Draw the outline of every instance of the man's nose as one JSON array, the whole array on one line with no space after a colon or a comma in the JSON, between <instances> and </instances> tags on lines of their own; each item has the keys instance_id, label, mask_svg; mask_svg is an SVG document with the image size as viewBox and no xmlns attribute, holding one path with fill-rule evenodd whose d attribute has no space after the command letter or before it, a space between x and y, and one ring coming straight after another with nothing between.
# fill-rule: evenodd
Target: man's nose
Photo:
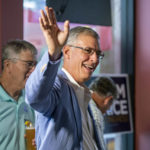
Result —
<instances>
[{"instance_id":1,"label":"man's nose","mask_svg":"<svg viewBox=\"0 0 150 150\"><path fill-rule=\"evenodd\" d=\"M96 53L97 52L92 52L94 53L90 55L92 56L90 56L91 60L95 63L99 62L99 59Z\"/></svg>"}]
</instances>

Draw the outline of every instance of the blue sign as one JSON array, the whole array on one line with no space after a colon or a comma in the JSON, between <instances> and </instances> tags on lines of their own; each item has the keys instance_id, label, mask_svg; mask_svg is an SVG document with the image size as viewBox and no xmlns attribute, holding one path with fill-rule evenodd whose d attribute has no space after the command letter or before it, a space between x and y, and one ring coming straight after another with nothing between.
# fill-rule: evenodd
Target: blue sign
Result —
<instances>
[{"instance_id":1,"label":"blue sign","mask_svg":"<svg viewBox=\"0 0 150 150\"><path fill-rule=\"evenodd\" d=\"M94 82L95 79L101 76L108 76L112 78L116 85L118 94L116 99L113 102L113 103L110 108L104 115L105 128L104 131L105 134L116 133L124 133L131 132L133 131L132 118L131 105L129 89L129 84L128 75L126 74L102 74L98 76L92 76L90 80L85 84L90 85L91 82Z\"/></svg>"}]
</instances>

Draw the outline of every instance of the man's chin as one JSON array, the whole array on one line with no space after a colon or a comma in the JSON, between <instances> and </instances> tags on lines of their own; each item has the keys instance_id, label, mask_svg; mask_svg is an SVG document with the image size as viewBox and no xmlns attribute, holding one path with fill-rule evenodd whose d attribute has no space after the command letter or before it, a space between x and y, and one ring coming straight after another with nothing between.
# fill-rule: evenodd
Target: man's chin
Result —
<instances>
[{"instance_id":1,"label":"man's chin","mask_svg":"<svg viewBox=\"0 0 150 150\"><path fill-rule=\"evenodd\" d=\"M91 76L92 75L87 75L89 76L84 77L83 82L85 82L89 80Z\"/></svg>"}]
</instances>

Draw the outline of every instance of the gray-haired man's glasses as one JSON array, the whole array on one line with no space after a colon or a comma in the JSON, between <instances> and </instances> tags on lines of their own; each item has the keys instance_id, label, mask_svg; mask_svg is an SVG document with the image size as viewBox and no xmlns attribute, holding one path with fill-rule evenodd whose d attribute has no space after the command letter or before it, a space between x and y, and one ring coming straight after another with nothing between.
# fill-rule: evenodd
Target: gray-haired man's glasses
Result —
<instances>
[{"instance_id":1,"label":"gray-haired man's glasses","mask_svg":"<svg viewBox=\"0 0 150 150\"><path fill-rule=\"evenodd\" d=\"M28 67L32 67L36 66L37 62L35 61L28 61L17 58L11 58L8 60L16 60L26 63L26 64Z\"/></svg>"},{"instance_id":2,"label":"gray-haired man's glasses","mask_svg":"<svg viewBox=\"0 0 150 150\"><path fill-rule=\"evenodd\" d=\"M98 59L103 59L104 55L104 53L100 50L96 50L92 48L85 48L77 46L71 45L67 45L71 47L78 48L84 51L84 53L89 54L87 55L91 55L95 52L97 56Z\"/></svg>"}]
</instances>

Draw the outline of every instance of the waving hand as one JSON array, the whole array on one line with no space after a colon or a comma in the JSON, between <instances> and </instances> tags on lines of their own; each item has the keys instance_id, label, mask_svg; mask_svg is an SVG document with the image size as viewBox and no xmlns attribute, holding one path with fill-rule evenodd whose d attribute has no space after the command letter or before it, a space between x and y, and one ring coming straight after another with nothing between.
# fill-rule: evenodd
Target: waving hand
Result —
<instances>
[{"instance_id":1,"label":"waving hand","mask_svg":"<svg viewBox=\"0 0 150 150\"><path fill-rule=\"evenodd\" d=\"M61 50L65 43L68 37L69 31L69 21L65 21L64 26L64 31L61 31L58 26L56 20L55 13L54 15L54 10L52 8L48 8L46 5L45 9L45 13L42 9L41 12L41 17L39 18L40 26L46 41L48 47L48 51L50 56L52 60L55 60L60 56Z\"/></svg>"}]
</instances>

